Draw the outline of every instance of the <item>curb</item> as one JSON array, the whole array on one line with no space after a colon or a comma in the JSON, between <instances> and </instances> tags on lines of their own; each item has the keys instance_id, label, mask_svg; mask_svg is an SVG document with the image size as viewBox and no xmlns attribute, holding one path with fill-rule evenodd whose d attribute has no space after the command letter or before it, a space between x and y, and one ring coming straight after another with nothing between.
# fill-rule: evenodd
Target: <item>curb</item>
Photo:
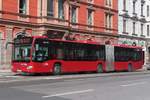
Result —
<instances>
[{"instance_id":1,"label":"curb","mask_svg":"<svg viewBox=\"0 0 150 100\"><path fill-rule=\"evenodd\" d=\"M108 77L119 76L123 76L138 75L143 75L141 74L146 75L148 75L149 74L150 76L150 71L146 70L139 70L141 71L131 72L113 72L105 73L101 73L97 74L99 73L85 74L78 74L64 75L50 76L51 75L45 76L37 76L39 77L35 76L36 77L32 76L31 77L29 76L18 76L23 78L20 78L16 81L13 82L26 82L33 81L48 80L58 80L67 79L65 80L69 79L67 80L71 79L75 79L88 78L104 77ZM5 76L9 75L10 76L14 76L16 75L11 72L7 72L9 73L2 73L1 75ZM25 78L25 77L29 77L30 78Z\"/></svg>"},{"instance_id":2,"label":"curb","mask_svg":"<svg viewBox=\"0 0 150 100\"><path fill-rule=\"evenodd\" d=\"M112 73L114 72L107 73L103 73L97 74L99 73L93 74L79 74L65 75L50 76L45 76L47 77L43 76L37 77L31 79L25 80L19 80L22 81L27 81L25 82L32 81L47 80L58 80L67 79L65 80L69 79L67 80L71 79L75 79L88 78L104 77L117 76L124 76L135 75L139 75L144 74L142 75L150 74L150 71L139 71L137 72L116 72ZM30 77L29 75L28 77Z\"/></svg>"},{"instance_id":3,"label":"curb","mask_svg":"<svg viewBox=\"0 0 150 100\"><path fill-rule=\"evenodd\" d=\"M70 79L83 78L89 78L100 77L104 77L117 76L123 76L134 75L138 75L145 74L143 75L148 74L150 74L150 71L141 71L143 72L139 71L141 72L116 72L112 73L114 72L107 73L103 73L97 74L99 73L95 74L85 74L71 75L66 75L54 76L50 78L55 79Z\"/></svg>"}]
</instances>

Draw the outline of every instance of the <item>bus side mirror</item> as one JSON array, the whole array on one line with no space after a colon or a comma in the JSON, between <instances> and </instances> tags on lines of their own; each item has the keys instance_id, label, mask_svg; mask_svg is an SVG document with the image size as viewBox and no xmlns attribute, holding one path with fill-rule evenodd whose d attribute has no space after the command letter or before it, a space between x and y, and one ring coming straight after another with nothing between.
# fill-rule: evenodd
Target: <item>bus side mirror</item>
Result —
<instances>
[{"instance_id":1,"label":"bus side mirror","mask_svg":"<svg viewBox=\"0 0 150 100\"><path fill-rule=\"evenodd\" d=\"M5 46L5 49L7 49L8 45L11 44L15 44L12 42L7 42Z\"/></svg>"}]
</instances>

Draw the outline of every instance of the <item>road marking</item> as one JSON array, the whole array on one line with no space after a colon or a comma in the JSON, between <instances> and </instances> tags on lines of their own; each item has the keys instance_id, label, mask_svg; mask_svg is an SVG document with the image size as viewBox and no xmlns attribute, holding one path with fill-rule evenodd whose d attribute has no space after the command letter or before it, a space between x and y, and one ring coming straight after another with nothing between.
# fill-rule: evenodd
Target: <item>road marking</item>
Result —
<instances>
[{"instance_id":1,"label":"road marking","mask_svg":"<svg viewBox=\"0 0 150 100\"><path fill-rule=\"evenodd\" d=\"M41 78L44 79L48 80L51 79L62 79L59 77L44 77L46 78Z\"/></svg>"},{"instance_id":2,"label":"road marking","mask_svg":"<svg viewBox=\"0 0 150 100\"><path fill-rule=\"evenodd\" d=\"M72 79L70 80L64 80L67 82L75 82L80 81L84 81L86 79L73 79L75 80Z\"/></svg>"},{"instance_id":3,"label":"road marking","mask_svg":"<svg viewBox=\"0 0 150 100\"><path fill-rule=\"evenodd\" d=\"M11 78L20 78L22 76L6 76L4 77Z\"/></svg>"},{"instance_id":4,"label":"road marking","mask_svg":"<svg viewBox=\"0 0 150 100\"><path fill-rule=\"evenodd\" d=\"M0 81L0 83L9 83L14 82L18 82L18 80L2 80L4 81Z\"/></svg>"},{"instance_id":5,"label":"road marking","mask_svg":"<svg viewBox=\"0 0 150 100\"><path fill-rule=\"evenodd\" d=\"M89 89L85 90L75 91L63 93L54 94L45 96L42 96L42 98L47 98L59 96L69 95L76 94L85 93L94 91L94 89Z\"/></svg>"},{"instance_id":6,"label":"road marking","mask_svg":"<svg viewBox=\"0 0 150 100\"><path fill-rule=\"evenodd\" d=\"M124 87L133 86L145 84L148 82L137 82L139 83L134 83L121 85L120 86Z\"/></svg>"}]
</instances>

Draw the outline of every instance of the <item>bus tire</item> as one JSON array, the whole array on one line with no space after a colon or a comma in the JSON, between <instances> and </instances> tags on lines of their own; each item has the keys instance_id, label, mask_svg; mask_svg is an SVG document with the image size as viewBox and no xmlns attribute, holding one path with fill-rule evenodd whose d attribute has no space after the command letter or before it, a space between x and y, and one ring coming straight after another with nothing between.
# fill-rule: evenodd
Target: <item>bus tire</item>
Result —
<instances>
[{"instance_id":1,"label":"bus tire","mask_svg":"<svg viewBox=\"0 0 150 100\"><path fill-rule=\"evenodd\" d=\"M133 71L133 67L132 64L128 64L128 72L132 72Z\"/></svg>"},{"instance_id":2,"label":"bus tire","mask_svg":"<svg viewBox=\"0 0 150 100\"><path fill-rule=\"evenodd\" d=\"M103 68L102 64L98 64L97 67L97 73L102 73L103 72Z\"/></svg>"},{"instance_id":3,"label":"bus tire","mask_svg":"<svg viewBox=\"0 0 150 100\"><path fill-rule=\"evenodd\" d=\"M55 63L53 69L53 74L56 75L60 75L61 73L61 64L57 63Z\"/></svg>"}]
</instances>

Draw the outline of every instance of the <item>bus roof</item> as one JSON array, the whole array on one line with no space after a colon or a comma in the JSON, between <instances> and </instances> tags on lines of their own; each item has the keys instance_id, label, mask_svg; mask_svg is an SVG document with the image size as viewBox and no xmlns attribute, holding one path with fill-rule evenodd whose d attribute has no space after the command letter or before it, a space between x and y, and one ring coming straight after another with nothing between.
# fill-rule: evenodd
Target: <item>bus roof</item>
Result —
<instances>
[{"instance_id":1,"label":"bus roof","mask_svg":"<svg viewBox=\"0 0 150 100\"><path fill-rule=\"evenodd\" d=\"M113 46L118 47L131 48L135 48L142 49L142 47L140 46L135 46L124 44L118 44Z\"/></svg>"},{"instance_id":2,"label":"bus roof","mask_svg":"<svg viewBox=\"0 0 150 100\"><path fill-rule=\"evenodd\" d=\"M48 37L44 36L31 36L34 38L46 38L50 40L57 41L66 42L77 43L90 44L101 45L105 45L103 44L98 43L100 42L87 41L82 40L80 41L68 40L54 39L49 39Z\"/></svg>"},{"instance_id":3,"label":"bus roof","mask_svg":"<svg viewBox=\"0 0 150 100\"><path fill-rule=\"evenodd\" d=\"M46 36L31 36L34 38L46 38L50 40L57 41L66 42L77 43L88 44L101 45L107 45L105 44L101 44L100 42L86 41L83 40L79 41L68 40L54 39L50 39ZM140 46L133 46L125 44L111 44L112 46L117 47L130 48L135 48L142 49L142 47ZM109 45L109 44L108 43L108 45Z\"/></svg>"}]
</instances>

